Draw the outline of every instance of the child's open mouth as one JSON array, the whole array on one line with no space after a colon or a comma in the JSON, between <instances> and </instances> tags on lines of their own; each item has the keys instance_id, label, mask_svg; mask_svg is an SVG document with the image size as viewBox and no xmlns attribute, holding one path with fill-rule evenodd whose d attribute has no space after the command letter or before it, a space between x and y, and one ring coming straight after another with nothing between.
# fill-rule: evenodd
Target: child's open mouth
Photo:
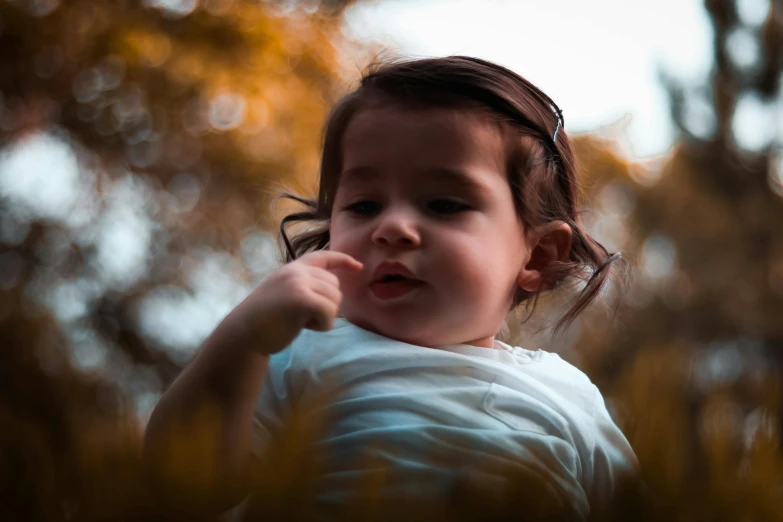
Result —
<instances>
[{"instance_id":1,"label":"child's open mouth","mask_svg":"<svg viewBox=\"0 0 783 522\"><path fill-rule=\"evenodd\" d=\"M413 279L409 279L399 275L391 275L385 277L379 281L374 282L369 286L372 292L377 298L385 300L400 297L409 293L424 285L423 281Z\"/></svg>"}]
</instances>

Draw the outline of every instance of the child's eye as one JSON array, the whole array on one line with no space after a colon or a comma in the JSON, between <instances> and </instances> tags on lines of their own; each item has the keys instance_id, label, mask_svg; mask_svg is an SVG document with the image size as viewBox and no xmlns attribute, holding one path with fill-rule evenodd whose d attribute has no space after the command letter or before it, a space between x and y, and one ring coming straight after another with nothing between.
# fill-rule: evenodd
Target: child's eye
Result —
<instances>
[{"instance_id":1,"label":"child's eye","mask_svg":"<svg viewBox=\"0 0 783 522\"><path fill-rule=\"evenodd\" d=\"M453 214L467 210L471 207L459 202L451 200L433 200L427 205L430 209L438 213L445 214Z\"/></svg>"},{"instance_id":2,"label":"child's eye","mask_svg":"<svg viewBox=\"0 0 783 522\"><path fill-rule=\"evenodd\" d=\"M380 204L376 202L363 200L356 202L345 207L345 210L358 214L364 215L371 214L377 212L380 208Z\"/></svg>"}]
</instances>

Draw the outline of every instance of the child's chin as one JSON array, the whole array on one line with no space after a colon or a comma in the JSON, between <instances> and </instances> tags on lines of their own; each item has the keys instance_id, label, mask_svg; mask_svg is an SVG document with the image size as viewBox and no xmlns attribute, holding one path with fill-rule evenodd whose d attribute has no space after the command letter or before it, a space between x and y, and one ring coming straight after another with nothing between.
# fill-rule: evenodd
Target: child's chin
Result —
<instances>
[{"instance_id":1,"label":"child's chin","mask_svg":"<svg viewBox=\"0 0 783 522\"><path fill-rule=\"evenodd\" d=\"M406 322L400 321L399 324L387 325L387 329L381 329L380 334L400 342L418 346L429 347L439 346L438 342L425 332L417 331Z\"/></svg>"},{"instance_id":2,"label":"child's chin","mask_svg":"<svg viewBox=\"0 0 783 522\"><path fill-rule=\"evenodd\" d=\"M385 337L410 344L419 345L426 340L426 336L422 336L411 328L409 320L401 317L386 316L382 317L369 317L365 314L353 314L347 309L343 314L344 318L351 323L363 329Z\"/></svg>"}]
</instances>

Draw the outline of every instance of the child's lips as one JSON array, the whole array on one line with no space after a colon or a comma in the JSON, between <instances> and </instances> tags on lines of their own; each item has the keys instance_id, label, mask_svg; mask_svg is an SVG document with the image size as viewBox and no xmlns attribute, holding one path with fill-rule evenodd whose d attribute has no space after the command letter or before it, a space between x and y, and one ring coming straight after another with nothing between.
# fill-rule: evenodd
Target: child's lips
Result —
<instances>
[{"instance_id":1,"label":"child's lips","mask_svg":"<svg viewBox=\"0 0 783 522\"><path fill-rule=\"evenodd\" d=\"M411 280L417 280L413 271L403 264L395 261L383 261L377 266L372 275L371 283L381 282L390 277L398 277Z\"/></svg>"},{"instance_id":2,"label":"child's lips","mask_svg":"<svg viewBox=\"0 0 783 522\"><path fill-rule=\"evenodd\" d=\"M425 284L423 281L412 279L396 279L388 281L378 281L371 283L370 288L371 292L379 299L386 300L398 298L410 294Z\"/></svg>"}]
</instances>

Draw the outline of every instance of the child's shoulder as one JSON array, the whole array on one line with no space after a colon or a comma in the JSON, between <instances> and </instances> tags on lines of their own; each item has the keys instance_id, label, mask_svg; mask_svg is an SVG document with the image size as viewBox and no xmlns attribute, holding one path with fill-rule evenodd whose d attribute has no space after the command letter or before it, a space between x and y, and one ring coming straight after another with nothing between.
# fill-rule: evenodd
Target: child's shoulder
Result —
<instances>
[{"instance_id":1,"label":"child's shoulder","mask_svg":"<svg viewBox=\"0 0 783 522\"><path fill-rule=\"evenodd\" d=\"M530 362L541 371L545 373L550 374L555 378L573 381L578 384L592 386L592 383L589 378L584 372L574 365L561 357L558 353L541 349L532 350L516 346L512 346L502 342L497 342L501 347L521 360Z\"/></svg>"},{"instance_id":2,"label":"child's shoulder","mask_svg":"<svg viewBox=\"0 0 783 522\"><path fill-rule=\"evenodd\" d=\"M539 350L541 354L540 358L545 367L551 370L554 376L561 380L567 381L577 385L592 388L594 385L588 376L579 368L561 357L558 353Z\"/></svg>"},{"instance_id":3,"label":"child's shoulder","mask_svg":"<svg viewBox=\"0 0 783 522\"><path fill-rule=\"evenodd\" d=\"M592 411L598 396L597 388L588 376L579 368L561 357L558 353L542 350L529 350L518 347L511 347L516 352L530 358L535 364L524 365L524 372L535 375L535 378L545 386L562 397L586 411Z\"/></svg>"}]
</instances>

